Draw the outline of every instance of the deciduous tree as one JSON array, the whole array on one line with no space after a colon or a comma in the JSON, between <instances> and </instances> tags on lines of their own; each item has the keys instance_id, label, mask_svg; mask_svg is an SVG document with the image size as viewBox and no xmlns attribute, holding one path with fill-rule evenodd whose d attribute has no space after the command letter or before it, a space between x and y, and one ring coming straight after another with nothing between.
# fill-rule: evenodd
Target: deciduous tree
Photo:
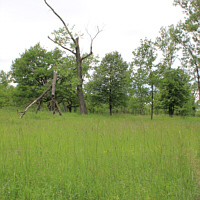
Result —
<instances>
[{"instance_id":1,"label":"deciduous tree","mask_svg":"<svg viewBox=\"0 0 200 200\"><path fill-rule=\"evenodd\" d=\"M62 52L58 49L52 50L54 51L47 52L47 50L41 47L39 43L22 53L20 58L16 58L12 65L12 71L11 69L12 77L15 83L17 83L16 90L16 97L21 103L22 104L26 102L27 103L36 98L51 84L51 82L53 75L53 66L57 65L61 60L62 56Z\"/></svg>"},{"instance_id":2,"label":"deciduous tree","mask_svg":"<svg viewBox=\"0 0 200 200\"><path fill-rule=\"evenodd\" d=\"M153 119L153 112L154 92L154 88L157 82L158 82L157 71L157 67L155 63L156 57L157 59L156 49L153 42L149 40L146 38L145 40L141 40L141 45L134 51L133 52L134 57L133 59L132 66L135 67L135 73L133 68L133 81L134 79L133 85L135 93L140 100L142 105L141 105L143 109L143 107L145 102L148 102L150 98L151 106L151 119ZM149 89L150 90L150 94L148 94Z\"/></svg>"},{"instance_id":3,"label":"deciduous tree","mask_svg":"<svg viewBox=\"0 0 200 200\"><path fill-rule=\"evenodd\" d=\"M116 106L120 106L125 104L127 96L127 83L128 83L127 79L129 78L127 73L128 65L122 58L120 54L117 52L111 52L113 53L106 54L104 58L102 59L101 64L97 67L95 67L95 70L93 74L92 80L89 82L87 87L92 96L92 100L99 103L104 103L108 105L109 107L110 115L112 115L112 109Z\"/></svg>"},{"instance_id":4,"label":"deciduous tree","mask_svg":"<svg viewBox=\"0 0 200 200\"><path fill-rule=\"evenodd\" d=\"M188 76L182 69L178 68L179 69L168 69L164 72L164 76L161 82L160 87L160 97L161 103L164 109L168 109L169 115L172 116L173 116L176 106L182 108L190 99L191 94L190 91L189 77Z\"/></svg>"}]
</instances>

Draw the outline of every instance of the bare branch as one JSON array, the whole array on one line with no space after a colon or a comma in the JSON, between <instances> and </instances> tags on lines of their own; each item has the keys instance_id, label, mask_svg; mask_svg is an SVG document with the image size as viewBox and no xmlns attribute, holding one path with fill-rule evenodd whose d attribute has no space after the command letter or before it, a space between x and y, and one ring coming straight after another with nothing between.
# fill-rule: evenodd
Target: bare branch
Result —
<instances>
[{"instance_id":1,"label":"bare branch","mask_svg":"<svg viewBox=\"0 0 200 200\"><path fill-rule=\"evenodd\" d=\"M68 34L69 34L71 39L73 40L74 44L76 44L76 42L72 34L69 30L65 22L64 21L55 11L46 1L47 0L44 0L45 3L53 12L61 21L66 29Z\"/></svg>"},{"instance_id":2,"label":"bare branch","mask_svg":"<svg viewBox=\"0 0 200 200\"><path fill-rule=\"evenodd\" d=\"M72 54L76 55L75 52L74 52L71 50L58 43L52 39L48 36L49 39L53 42L61 47L66 50L70 51Z\"/></svg>"},{"instance_id":3,"label":"bare branch","mask_svg":"<svg viewBox=\"0 0 200 200\"><path fill-rule=\"evenodd\" d=\"M92 49L89 54L88 54L82 58L81 59L82 61L87 58L91 55L93 54Z\"/></svg>"},{"instance_id":4,"label":"bare branch","mask_svg":"<svg viewBox=\"0 0 200 200\"><path fill-rule=\"evenodd\" d=\"M28 105L24 111L20 111L17 113L24 113L19 117L22 118L30 107L44 96L52 87L53 86L49 86L42 94L29 105Z\"/></svg>"},{"instance_id":5,"label":"bare branch","mask_svg":"<svg viewBox=\"0 0 200 200\"><path fill-rule=\"evenodd\" d=\"M96 35L92 38L92 37L89 33L87 29L86 30L86 31L90 37L91 39L90 52L90 53L85 56L81 59L82 61L87 58L91 55L93 54L92 49L93 42L95 38L96 38L99 33L103 31L103 29L99 30L99 28L97 25L97 31Z\"/></svg>"}]
</instances>

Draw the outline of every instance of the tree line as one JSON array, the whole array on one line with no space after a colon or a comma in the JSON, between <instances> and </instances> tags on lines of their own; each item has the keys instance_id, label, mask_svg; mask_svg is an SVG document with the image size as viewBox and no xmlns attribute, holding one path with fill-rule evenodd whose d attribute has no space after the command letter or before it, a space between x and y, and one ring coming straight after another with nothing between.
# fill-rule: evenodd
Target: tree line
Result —
<instances>
[{"instance_id":1,"label":"tree line","mask_svg":"<svg viewBox=\"0 0 200 200\"><path fill-rule=\"evenodd\" d=\"M200 99L200 76L199 67L200 59L199 55L200 51L200 0L174 0L174 4L182 7L186 15L185 22L181 21L176 25L171 25L167 27L161 27L158 37L153 41L147 38L141 39L139 47L132 51L132 63L125 62L118 51L108 53L101 59L93 55L92 48L92 42L101 31L97 28L97 34L91 38L91 43L90 52L80 56L79 37L77 34L72 34L73 30L68 27L62 19L46 1L44 2L62 22L65 27L53 32L54 38L48 37L51 40L64 50L71 53L71 56L57 48L51 51L44 49L39 43L24 52L20 57L15 59L12 64L11 71L7 73L0 71L0 107L26 105L39 96L52 84L53 70L57 71L56 94L56 99L62 110L71 112L76 111L79 106L81 114L87 114L88 111L93 113L98 112L105 112L108 110L110 114L120 112L136 114L150 114L153 120L153 114L168 113L171 117L175 114L180 115L195 115ZM40 105L46 103L49 109L51 109L51 96L47 93L38 103L38 110ZM16 88L9 84L12 82L17 83Z\"/></svg>"}]
</instances>

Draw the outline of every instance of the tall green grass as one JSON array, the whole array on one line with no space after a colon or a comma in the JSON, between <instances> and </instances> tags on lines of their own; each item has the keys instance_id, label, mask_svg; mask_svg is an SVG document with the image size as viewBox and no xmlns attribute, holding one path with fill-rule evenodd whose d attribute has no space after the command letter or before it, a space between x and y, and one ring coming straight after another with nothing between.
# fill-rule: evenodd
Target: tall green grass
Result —
<instances>
[{"instance_id":1,"label":"tall green grass","mask_svg":"<svg viewBox=\"0 0 200 200\"><path fill-rule=\"evenodd\" d=\"M109 199L132 200L136 199L143 200L150 199L163 200L168 199L173 200L192 200L198 198L198 167L200 136L200 118L171 118L163 116L156 116L152 122L147 116L116 115L111 117L106 115L91 115L83 116L76 114L65 114L61 117L47 112L41 112L37 114L31 112L27 112L23 119L18 119L16 113L11 111L0 110L0 199L78 199L82 200L87 199Z\"/></svg>"}]
</instances>

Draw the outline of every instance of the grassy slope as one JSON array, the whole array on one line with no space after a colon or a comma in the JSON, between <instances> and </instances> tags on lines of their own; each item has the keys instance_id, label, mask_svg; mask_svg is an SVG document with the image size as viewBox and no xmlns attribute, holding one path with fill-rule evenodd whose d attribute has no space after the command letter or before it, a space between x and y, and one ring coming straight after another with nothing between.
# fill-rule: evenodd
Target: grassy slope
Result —
<instances>
[{"instance_id":1,"label":"grassy slope","mask_svg":"<svg viewBox=\"0 0 200 200\"><path fill-rule=\"evenodd\" d=\"M197 174L199 153L200 135L200 118L171 118L163 116L155 116L154 120L150 121L149 117L125 115L110 116L94 115L81 116L76 114L64 114L64 116L53 116L47 112L43 112L36 114L31 112L27 112L23 119L18 119L16 113L11 111L0 110L0 178L0 199L103 199L137 199L141 200L146 199L151 199L162 200L167 199L182 200L186 199L191 200L197 198L198 186L198 178Z\"/></svg>"}]
</instances>

